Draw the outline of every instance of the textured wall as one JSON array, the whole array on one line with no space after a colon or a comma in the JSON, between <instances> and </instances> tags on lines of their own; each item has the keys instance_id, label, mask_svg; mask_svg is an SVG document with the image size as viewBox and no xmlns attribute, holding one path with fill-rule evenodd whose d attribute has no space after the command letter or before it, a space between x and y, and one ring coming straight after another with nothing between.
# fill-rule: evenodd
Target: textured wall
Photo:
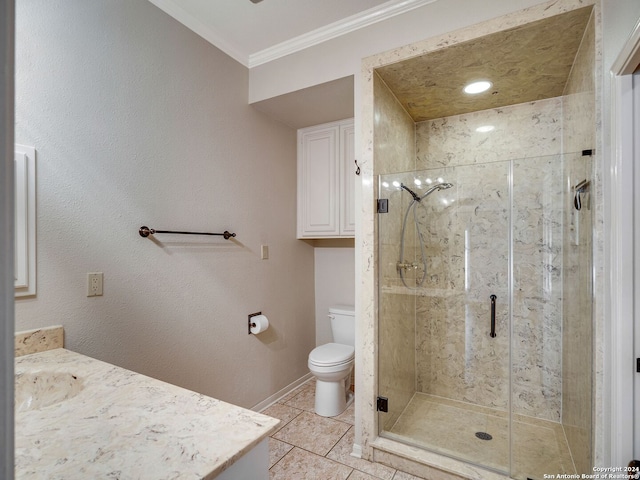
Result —
<instances>
[{"instance_id":1,"label":"textured wall","mask_svg":"<svg viewBox=\"0 0 640 480\"><path fill-rule=\"evenodd\" d=\"M333 341L330 319L328 317L328 309L335 305L355 305L355 291L354 287L355 263L354 249L349 247L316 247L314 251L315 265L314 271L315 281L315 308L316 330L316 345L322 345Z\"/></svg>"},{"instance_id":2,"label":"textured wall","mask_svg":"<svg viewBox=\"0 0 640 480\"><path fill-rule=\"evenodd\" d=\"M17 7L17 104L16 142L35 146L38 153L38 296L16 302L17 330L63 324L67 348L246 407L256 404L307 373L307 353L315 346L313 248L295 239L296 180L296 133L247 106L248 70L144 0L53 0L24 0ZM203 237L160 236L143 240L136 231L143 224L160 229L220 231L228 229L237 233L235 241ZM271 319L271 331L258 337L247 335L247 315L260 310ZM86 273L104 271L104 297L86 298ZM259 260L260 244L270 245L270 260Z\"/></svg>"}]
</instances>

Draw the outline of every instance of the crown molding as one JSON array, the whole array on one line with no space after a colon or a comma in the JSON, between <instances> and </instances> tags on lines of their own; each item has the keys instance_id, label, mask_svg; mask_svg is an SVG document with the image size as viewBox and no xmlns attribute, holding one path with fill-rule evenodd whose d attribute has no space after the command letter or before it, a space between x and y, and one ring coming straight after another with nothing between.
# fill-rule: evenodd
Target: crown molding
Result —
<instances>
[{"instance_id":1,"label":"crown molding","mask_svg":"<svg viewBox=\"0 0 640 480\"><path fill-rule=\"evenodd\" d=\"M227 41L215 31L203 23L197 18L188 12L173 0L149 0L150 2L176 20L240 63L248 68L248 58L247 54L241 51L235 46Z\"/></svg>"},{"instance_id":2,"label":"crown molding","mask_svg":"<svg viewBox=\"0 0 640 480\"><path fill-rule=\"evenodd\" d=\"M249 55L224 38L220 34L187 11L175 0L148 0L153 4L219 49L246 67L250 68L264 64L282 57L308 48L368 26L391 18L432 3L439 0L391 0L380 5L291 39L255 53Z\"/></svg>"},{"instance_id":3,"label":"crown molding","mask_svg":"<svg viewBox=\"0 0 640 480\"><path fill-rule=\"evenodd\" d=\"M633 73L640 63L640 19L636 24L626 43L619 54L616 60L612 66L611 71L614 75L629 75Z\"/></svg>"},{"instance_id":4,"label":"crown molding","mask_svg":"<svg viewBox=\"0 0 640 480\"><path fill-rule=\"evenodd\" d=\"M437 0L391 0L381 5L375 7L299 36L250 55L248 59L248 67L252 68L335 38L415 9L439 1Z\"/></svg>"}]
</instances>

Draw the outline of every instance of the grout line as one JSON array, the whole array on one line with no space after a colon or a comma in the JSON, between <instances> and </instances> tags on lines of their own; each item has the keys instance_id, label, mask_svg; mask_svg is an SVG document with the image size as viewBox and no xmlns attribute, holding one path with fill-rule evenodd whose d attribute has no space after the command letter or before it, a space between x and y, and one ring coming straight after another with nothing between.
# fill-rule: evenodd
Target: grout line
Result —
<instances>
[{"instance_id":1,"label":"grout line","mask_svg":"<svg viewBox=\"0 0 640 480\"><path fill-rule=\"evenodd\" d=\"M293 447L288 451L276 462L269 468L269 471L281 462L285 457L291 453L296 446L280 440L277 440L288 445L290 445ZM276 440L278 439L273 439Z\"/></svg>"},{"instance_id":2,"label":"grout line","mask_svg":"<svg viewBox=\"0 0 640 480\"><path fill-rule=\"evenodd\" d=\"M339 444L342 439L343 438L344 438L351 428L348 428L340 437L335 443L324 456L325 457ZM338 462L341 463L343 462ZM352 466L351 468L353 468Z\"/></svg>"},{"instance_id":3,"label":"grout line","mask_svg":"<svg viewBox=\"0 0 640 480\"><path fill-rule=\"evenodd\" d=\"M272 437L279 432L284 428L296 418L304 411L298 408L289 406L284 404L280 404L280 405L288 407L298 411L298 412L295 416L285 423L284 423L279 427L277 431L273 433L270 437Z\"/></svg>"}]
</instances>

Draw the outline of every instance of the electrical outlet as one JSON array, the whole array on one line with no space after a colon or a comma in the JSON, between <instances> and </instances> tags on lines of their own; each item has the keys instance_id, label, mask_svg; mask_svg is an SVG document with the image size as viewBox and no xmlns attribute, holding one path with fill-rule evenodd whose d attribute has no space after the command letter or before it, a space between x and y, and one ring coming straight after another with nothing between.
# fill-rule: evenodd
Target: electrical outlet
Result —
<instances>
[{"instance_id":1,"label":"electrical outlet","mask_svg":"<svg viewBox=\"0 0 640 480\"><path fill-rule=\"evenodd\" d=\"M99 296L103 295L103 272L99 272L95 273L87 273L87 297Z\"/></svg>"}]
</instances>

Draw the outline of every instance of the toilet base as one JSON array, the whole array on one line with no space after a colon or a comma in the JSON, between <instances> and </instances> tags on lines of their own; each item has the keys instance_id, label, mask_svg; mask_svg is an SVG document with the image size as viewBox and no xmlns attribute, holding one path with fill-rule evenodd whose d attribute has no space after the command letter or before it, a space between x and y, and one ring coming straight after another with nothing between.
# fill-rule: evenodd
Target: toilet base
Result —
<instances>
[{"instance_id":1,"label":"toilet base","mask_svg":"<svg viewBox=\"0 0 640 480\"><path fill-rule=\"evenodd\" d=\"M328 382L317 379L316 382L315 407L315 413L321 416L328 417L333 417L339 415L344 412L349 405L353 402L354 395L347 386L347 382L350 382L350 374L344 380Z\"/></svg>"}]
</instances>

